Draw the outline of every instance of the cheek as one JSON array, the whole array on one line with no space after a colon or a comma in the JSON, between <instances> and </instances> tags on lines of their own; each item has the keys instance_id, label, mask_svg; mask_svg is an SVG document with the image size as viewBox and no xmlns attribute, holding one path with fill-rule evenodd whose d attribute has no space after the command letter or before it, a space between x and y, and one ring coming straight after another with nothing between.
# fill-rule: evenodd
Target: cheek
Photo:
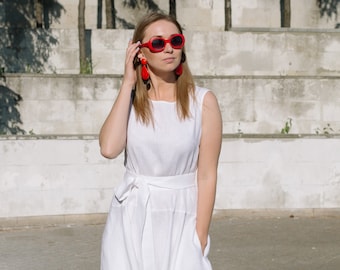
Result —
<instances>
[{"instance_id":1,"label":"cheek","mask_svg":"<svg viewBox=\"0 0 340 270\"><path fill-rule=\"evenodd\" d=\"M148 64L151 66L155 66L159 65L160 61L161 60L156 58L158 57L150 56L146 56L147 58Z\"/></svg>"},{"instance_id":2,"label":"cheek","mask_svg":"<svg viewBox=\"0 0 340 270\"><path fill-rule=\"evenodd\" d=\"M151 52L147 49L147 52L146 49L144 52L143 50L143 55L144 55L148 62L149 63L154 62L157 58L156 54Z\"/></svg>"}]
</instances>

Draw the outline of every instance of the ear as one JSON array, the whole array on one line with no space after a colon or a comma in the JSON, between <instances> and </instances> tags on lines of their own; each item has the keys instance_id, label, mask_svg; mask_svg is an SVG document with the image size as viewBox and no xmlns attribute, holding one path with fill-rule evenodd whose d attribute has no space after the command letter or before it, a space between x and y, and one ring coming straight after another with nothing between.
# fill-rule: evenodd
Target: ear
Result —
<instances>
[{"instance_id":1,"label":"ear","mask_svg":"<svg viewBox=\"0 0 340 270\"><path fill-rule=\"evenodd\" d=\"M139 64L140 66L141 60L142 59L146 57L144 55L140 50L136 55L133 61L134 68L136 69Z\"/></svg>"},{"instance_id":2,"label":"ear","mask_svg":"<svg viewBox=\"0 0 340 270\"><path fill-rule=\"evenodd\" d=\"M137 52L137 56L139 60L140 62L141 60L141 59L145 58L146 60L146 58L142 51L140 49L138 53Z\"/></svg>"}]
</instances>

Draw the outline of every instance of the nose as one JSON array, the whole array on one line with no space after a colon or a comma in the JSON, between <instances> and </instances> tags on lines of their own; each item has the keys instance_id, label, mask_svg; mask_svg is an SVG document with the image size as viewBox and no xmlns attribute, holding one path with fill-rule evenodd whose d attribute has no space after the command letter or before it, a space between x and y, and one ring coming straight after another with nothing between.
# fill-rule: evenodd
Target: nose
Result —
<instances>
[{"instance_id":1,"label":"nose","mask_svg":"<svg viewBox=\"0 0 340 270\"><path fill-rule=\"evenodd\" d=\"M168 41L165 45L164 50L165 52L172 53L173 51L173 49L170 43Z\"/></svg>"}]
</instances>

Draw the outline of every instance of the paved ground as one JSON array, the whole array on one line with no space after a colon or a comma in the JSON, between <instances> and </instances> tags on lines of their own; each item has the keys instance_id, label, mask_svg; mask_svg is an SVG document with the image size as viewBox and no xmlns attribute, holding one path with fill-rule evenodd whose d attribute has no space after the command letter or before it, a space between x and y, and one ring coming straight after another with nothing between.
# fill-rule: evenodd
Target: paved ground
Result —
<instances>
[{"instance_id":1,"label":"paved ground","mask_svg":"<svg viewBox=\"0 0 340 270\"><path fill-rule=\"evenodd\" d=\"M340 270L340 217L299 217L292 218L288 217L234 217L214 218L211 230L212 245L210 255L214 270ZM90 225L88 226L63 226L37 229L13 230L0 231L0 270L98 270L99 262L100 244L103 225Z\"/></svg>"}]
</instances>

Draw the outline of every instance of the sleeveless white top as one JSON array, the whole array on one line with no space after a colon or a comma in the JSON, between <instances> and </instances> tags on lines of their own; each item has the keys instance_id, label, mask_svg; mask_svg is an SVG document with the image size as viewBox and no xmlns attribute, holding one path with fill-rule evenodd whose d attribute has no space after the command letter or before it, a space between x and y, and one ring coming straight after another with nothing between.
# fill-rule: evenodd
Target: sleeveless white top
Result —
<instances>
[{"instance_id":1,"label":"sleeveless white top","mask_svg":"<svg viewBox=\"0 0 340 270\"><path fill-rule=\"evenodd\" d=\"M133 108L131 111L128 126L125 167L126 171L124 178L115 191L103 236L101 262L101 270L114 270L118 269L135 270L211 270L211 265L207 257L210 247L210 238L203 255L196 230L197 193L196 174L202 123L202 109L204 97L208 90L196 86L195 93L195 99L190 98L190 117L182 121L177 113L176 102L152 101L154 124L146 125L137 120Z\"/></svg>"},{"instance_id":2,"label":"sleeveless white top","mask_svg":"<svg viewBox=\"0 0 340 270\"><path fill-rule=\"evenodd\" d=\"M135 121L136 116L134 110L132 110L128 127L127 144L127 154L126 167L128 170L138 174L153 176L170 176L188 173L196 171L201 131L201 124L202 118L201 114L203 98L206 92L205 89L196 87L196 101L191 98L190 103L190 108L191 118L184 120L180 120L177 113L176 102L156 101L152 101L153 114L154 120L154 126L151 124L147 126L139 121Z\"/></svg>"}]
</instances>

